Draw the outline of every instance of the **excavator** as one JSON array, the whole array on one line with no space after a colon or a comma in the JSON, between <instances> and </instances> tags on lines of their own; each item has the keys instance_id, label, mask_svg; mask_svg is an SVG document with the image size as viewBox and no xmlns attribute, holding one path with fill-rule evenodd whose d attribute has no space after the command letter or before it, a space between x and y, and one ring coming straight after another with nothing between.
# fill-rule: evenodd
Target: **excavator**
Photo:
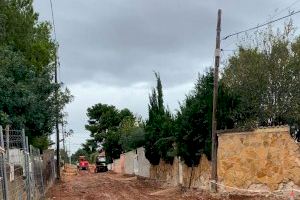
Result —
<instances>
[{"instance_id":1,"label":"excavator","mask_svg":"<svg viewBox=\"0 0 300 200\"><path fill-rule=\"evenodd\" d=\"M79 162L77 168L78 166L78 170L89 170L89 163L86 159L85 156L79 156Z\"/></svg>"}]
</instances>

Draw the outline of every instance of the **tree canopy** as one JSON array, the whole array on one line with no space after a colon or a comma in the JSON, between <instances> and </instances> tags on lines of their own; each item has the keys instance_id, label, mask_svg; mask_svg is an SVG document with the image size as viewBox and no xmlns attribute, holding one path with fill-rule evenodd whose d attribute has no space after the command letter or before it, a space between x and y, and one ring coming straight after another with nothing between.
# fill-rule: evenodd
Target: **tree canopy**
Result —
<instances>
[{"instance_id":1,"label":"tree canopy","mask_svg":"<svg viewBox=\"0 0 300 200\"><path fill-rule=\"evenodd\" d=\"M155 165L159 164L160 158L164 159L167 162L173 163L174 154L174 150L173 146L174 140L174 135L173 124L174 120L169 110L165 108L163 101L163 91L160 76L157 72L155 75L157 84L155 89L154 87L150 96L149 95L148 116L148 120L146 120L145 127L146 134L145 137L146 141L145 146L145 154L147 158L151 163Z\"/></svg>"},{"instance_id":2,"label":"tree canopy","mask_svg":"<svg viewBox=\"0 0 300 200\"><path fill-rule=\"evenodd\" d=\"M126 108L119 111L115 106L104 104L99 103L87 109L87 115L89 118L88 124L86 125L86 129L90 131L90 135L92 139L87 141L83 146L89 146L98 147L102 146L105 151L108 158L113 159L119 158L120 154L124 152L129 151L142 145L144 141L144 133L142 125L129 109ZM96 151L96 148L92 150L92 151Z\"/></svg>"},{"instance_id":3,"label":"tree canopy","mask_svg":"<svg viewBox=\"0 0 300 200\"><path fill-rule=\"evenodd\" d=\"M186 98L183 104L181 105L177 115L175 123L176 129L176 138L177 154L183 158L186 164L190 166L198 164L201 155L204 154L209 158L211 157L211 149L212 109L213 87L213 71L209 70L206 74L199 77L194 89ZM238 119L237 116L239 108L239 100L231 94L221 81L220 81L218 93L218 109L217 111L218 129L229 129L234 127L234 125Z\"/></svg>"},{"instance_id":4,"label":"tree canopy","mask_svg":"<svg viewBox=\"0 0 300 200\"><path fill-rule=\"evenodd\" d=\"M62 111L65 105L70 102L71 96L68 90L63 90L62 84L53 84L54 62L56 58L57 44L51 38L51 25L47 22L38 22L38 15L33 9L32 0L21 1L15 0L0 0L0 90L1 94L0 99L0 124L4 126L8 124L17 129L24 128L31 144L42 149L46 149L50 143L48 136L52 133L57 111L56 104L60 112L59 116L62 117ZM55 90L58 90L58 106L54 97Z\"/></svg>"},{"instance_id":5,"label":"tree canopy","mask_svg":"<svg viewBox=\"0 0 300 200\"><path fill-rule=\"evenodd\" d=\"M299 105L300 107L300 65L299 61L300 49L300 37L292 38L293 29L290 23L285 26L284 32L279 31L275 33L270 28L265 32L261 32L257 35L255 44L248 43L239 46L238 50L229 60L224 72L224 82L229 89L239 96L240 101L243 105L242 109L239 113L242 119L238 125L242 126L246 123L251 126L264 125L299 124L300 114Z\"/></svg>"}]
</instances>

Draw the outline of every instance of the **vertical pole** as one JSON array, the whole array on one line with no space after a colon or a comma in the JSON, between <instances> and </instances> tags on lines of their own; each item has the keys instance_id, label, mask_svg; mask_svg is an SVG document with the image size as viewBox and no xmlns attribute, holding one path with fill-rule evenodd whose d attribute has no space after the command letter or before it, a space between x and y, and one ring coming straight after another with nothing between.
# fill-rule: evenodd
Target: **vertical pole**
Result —
<instances>
[{"instance_id":1,"label":"vertical pole","mask_svg":"<svg viewBox=\"0 0 300 200\"><path fill-rule=\"evenodd\" d=\"M55 124L56 130L56 153L57 161L56 159L57 174L57 178L59 181L60 177L60 151L59 153L60 148L59 129L59 122L58 120L59 116L58 101L58 85L55 91L56 114ZM58 83L57 78L57 56L56 54L55 57L55 81L56 85ZM55 53L57 54L57 52Z\"/></svg>"},{"instance_id":2,"label":"vertical pole","mask_svg":"<svg viewBox=\"0 0 300 200\"><path fill-rule=\"evenodd\" d=\"M40 153L40 151L38 151L38 158L40 173L41 183L42 197L45 198L45 191L43 172L43 164L42 166L43 161L42 157Z\"/></svg>"},{"instance_id":3,"label":"vertical pole","mask_svg":"<svg viewBox=\"0 0 300 200\"><path fill-rule=\"evenodd\" d=\"M65 136L66 138L64 131L64 123L62 118L62 125L61 123L62 127L62 130L61 128L62 135L63 147L64 151L66 151L65 142Z\"/></svg>"},{"instance_id":4,"label":"vertical pole","mask_svg":"<svg viewBox=\"0 0 300 200\"><path fill-rule=\"evenodd\" d=\"M30 188L30 193L36 194L36 180L37 174L36 169L35 152L35 151L32 145L28 145L28 138L26 135L26 145L28 149L29 165L30 182L30 186L34 186Z\"/></svg>"},{"instance_id":5,"label":"vertical pole","mask_svg":"<svg viewBox=\"0 0 300 200\"><path fill-rule=\"evenodd\" d=\"M4 200L8 200L9 198L8 184L7 179L6 166L6 162L4 161L6 161L5 157L4 152L1 152L1 158L0 156L1 162L1 172L2 172L1 176L3 177L2 184L3 198ZM3 129L1 125L0 127L0 135L1 147L5 149L4 142L3 133Z\"/></svg>"},{"instance_id":6,"label":"vertical pole","mask_svg":"<svg viewBox=\"0 0 300 200\"><path fill-rule=\"evenodd\" d=\"M70 139L69 142L69 162L71 166L71 150L70 145L71 147L70 143Z\"/></svg>"},{"instance_id":7,"label":"vertical pole","mask_svg":"<svg viewBox=\"0 0 300 200\"><path fill-rule=\"evenodd\" d=\"M30 177L30 173L29 156L28 139L25 135L25 131L26 130L22 129L22 133L23 145L25 160L25 165L26 181L27 198L29 200L31 200L31 194Z\"/></svg>"},{"instance_id":8,"label":"vertical pole","mask_svg":"<svg viewBox=\"0 0 300 200\"><path fill-rule=\"evenodd\" d=\"M221 22L221 9L219 9L218 12L217 30L216 41L215 58L214 79L213 103L212 122L212 170L211 175L212 183L211 188L213 192L217 192L217 177L218 179L217 172L217 144L218 142L216 130L217 130L217 126L216 115L217 108L218 88L218 76L219 72L220 54L221 50L220 49L220 42Z\"/></svg>"},{"instance_id":9,"label":"vertical pole","mask_svg":"<svg viewBox=\"0 0 300 200\"><path fill-rule=\"evenodd\" d=\"M6 154L7 160L6 160L9 164L10 159L9 158L9 147L10 149L9 140L9 125L6 125L5 131L6 139Z\"/></svg>"},{"instance_id":10,"label":"vertical pole","mask_svg":"<svg viewBox=\"0 0 300 200\"><path fill-rule=\"evenodd\" d=\"M54 179L58 178L55 176L57 176L56 169L56 163L54 158L54 154L51 159L51 170L52 168L51 175L52 175L51 178L51 183L53 183Z\"/></svg>"}]
</instances>

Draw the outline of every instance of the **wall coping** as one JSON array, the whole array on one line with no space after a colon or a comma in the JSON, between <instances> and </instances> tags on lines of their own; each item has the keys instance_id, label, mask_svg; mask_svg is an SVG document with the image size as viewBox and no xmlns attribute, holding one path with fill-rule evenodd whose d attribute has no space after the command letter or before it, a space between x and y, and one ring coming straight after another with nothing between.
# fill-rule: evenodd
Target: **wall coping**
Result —
<instances>
[{"instance_id":1,"label":"wall coping","mask_svg":"<svg viewBox=\"0 0 300 200\"><path fill-rule=\"evenodd\" d=\"M218 131L217 135L219 136L232 135L245 135L250 134L261 133L282 132L290 132L290 127L287 125L283 125L285 126L281 126L265 127L260 127L253 130L247 131L240 131L232 129L226 130L222 130Z\"/></svg>"}]
</instances>

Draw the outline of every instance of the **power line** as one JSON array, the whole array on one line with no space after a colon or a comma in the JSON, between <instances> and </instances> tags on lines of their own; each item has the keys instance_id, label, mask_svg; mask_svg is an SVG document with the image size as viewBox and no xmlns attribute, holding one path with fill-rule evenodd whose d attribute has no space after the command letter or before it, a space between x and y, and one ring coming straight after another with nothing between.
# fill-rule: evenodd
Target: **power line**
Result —
<instances>
[{"instance_id":1,"label":"power line","mask_svg":"<svg viewBox=\"0 0 300 200\"><path fill-rule=\"evenodd\" d=\"M60 169L60 143L59 126L59 122L58 120L59 116L58 99L58 89L57 87L55 91L56 109L56 117L55 121L56 137L56 165L57 169ZM56 42L56 36L55 25L54 14L53 9L52 0L50 0L51 9L52 17L53 28L54 34L54 38ZM54 73L55 79L55 84L57 84L58 83L57 78L57 63L59 63L57 54L57 50L56 48L55 61L55 69ZM59 181L60 177L60 170L56 170L56 177Z\"/></svg>"},{"instance_id":2,"label":"power line","mask_svg":"<svg viewBox=\"0 0 300 200\"><path fill-rule=\"evenodd\" d=\"M54 14L52 0L50 0L51 9L52 19L53 31L55 40L56 42L56 32L55 25Z\"/></svg>"},{"instance_id":3,"label":"power line","mask_svg":"<svg viewBox=\"0 0 300 200\"><path fill-rule=\"evenodd\" d=\"M56 28L55 23L54 12L52 0L50 0L51 10L52 20L53 32L54 36L54 40L57 41ZM58 74L58 79L60 83L61 81L61 71L59 58L57 55L57 61L59 73Z\"/></svg>"},{"instance_id":4,"label":"power line","mask_svg":"<svg viewBox=\"0 0 300 200\"><path fill-rule=\"evenodd\" d=\"M54 40L57 41L56 28L55 23L54 12L52 0L50 0L51 9L52 19L53 32L54 36ZM58 79L60 83L62 79L61 76L61 70L59 56L57 56L57 61L59 73L58 71Z\"/></svg>"},{"instance_id":5,"label":"power line","mask_svg":"<svg viewBox=\"0 0 300 200\"><path fill-rule=\"evenodd\" d=\"M268 22L264 23L260 25L254 26L256 27L248 28L248 29L233 33L226 36L221 39L224 40L225 40L233 36L243 33L257 29L262 27L273 23L281 20L294 15L300 13L300 10L296 11L296 12L294 11L287 15Z\"/></svg>"},{"instance_id":6,"label":"power line","mask_svg":"<svg viewBox=\"0 0 300 200\"><path fill-rule=\"evenodd\" d=\"M288 6L283 9L280 11L276 13L273 13L275 14L271 17L275 17L287 10L291 8L293 6L300 2L300 0L297 0L295 1Z\"/></svg>"}]
</instances>

